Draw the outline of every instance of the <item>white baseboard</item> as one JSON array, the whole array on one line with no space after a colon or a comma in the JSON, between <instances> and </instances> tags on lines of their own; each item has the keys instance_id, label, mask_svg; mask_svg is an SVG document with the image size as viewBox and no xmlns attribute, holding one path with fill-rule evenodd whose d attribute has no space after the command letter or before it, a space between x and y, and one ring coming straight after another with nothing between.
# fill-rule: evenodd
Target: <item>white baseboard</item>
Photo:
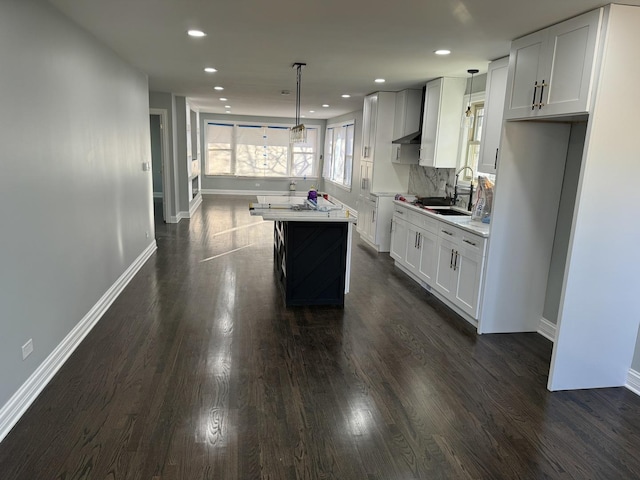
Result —
<instances>
[{"instance_id":1,"label":"white baseboard","mask_svg":"<svg viewBox=\"0 0 640 480\"><path fill-rule=\"evenodd\" d=\"M156 250L157 246L154 240L127 269L82 319L67 335L62 341L37 368L9 400L6 404L0 408L0 440L1 442L41 392L85 337L91 330L143 265Z\"/></svg>"},{"instance_id":2,"label":"white baseboard","mask_svg":"<svg viewBox=\"0 0 640 480\"><path fill-rule=\"evenodd\" d=\"M640 395L640 372L630 369L627 376L627 381L625 387L637 395Z\"/></svg>"},{"instance_id":3,"label":"white baseboard","mask_svg":"<svg viewBox=\"0 0 640 480\"><path fill-rule=\"evenodd\" d=\"M549 340L555 343L556 332L557 326L545 318L541 318L538 329L537 333L543 336Z\"/></svg>"},{"instance_id":4,"label":"white baseboard","mask_svg":"<svg viewBox=\"0 0 640 480\"><path fill-rule=\"evenodd\" d=\"M195 212L202 203L203 199L201 194L198 194L192 201L189 211L189 218L191 218Z\"/></svg>"}]
</instances>

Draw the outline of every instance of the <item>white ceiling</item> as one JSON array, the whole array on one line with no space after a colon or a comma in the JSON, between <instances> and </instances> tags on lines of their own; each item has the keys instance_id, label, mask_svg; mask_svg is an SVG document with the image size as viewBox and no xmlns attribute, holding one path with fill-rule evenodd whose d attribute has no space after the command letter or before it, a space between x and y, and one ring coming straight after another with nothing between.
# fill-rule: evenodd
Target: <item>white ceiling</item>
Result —
<instances>
[{"instance_id":1,"label":"white ceiling","mask_svg":"<svg viewBox=\"0 0 640 480\"><path fill-rule=\"evenodd\" d=\"M330 118L362 108L363 96L377 90L395 91L424 84L427 80L441 76L468 76L466 71L473 67L485 72L488 61L507 55L512 39L602 5L597 0L263 0L49 0L58 8L116 51L119 55L148 74L150 90L187 96L204 111L220 113L230 104L232 114L295 117L296 70L291 67L294 62L307 62L302 74L301 111L306 118ZM193 38L186 35L188 29L200 29L208 34L203 38ZM449 57L438 57L432 52L439 48L451 49ZM217 73L207 74L203 70L207 65L218 69ZM375 84L374 78L386 78L383 86ZM224 92L214 92L214 85L224 86ZM290 96L280 95L283 89L291 90ZM624 2L640 6L640 0ZM347 92L351 99L340 98Z\"/></svg>"}]
</instances>

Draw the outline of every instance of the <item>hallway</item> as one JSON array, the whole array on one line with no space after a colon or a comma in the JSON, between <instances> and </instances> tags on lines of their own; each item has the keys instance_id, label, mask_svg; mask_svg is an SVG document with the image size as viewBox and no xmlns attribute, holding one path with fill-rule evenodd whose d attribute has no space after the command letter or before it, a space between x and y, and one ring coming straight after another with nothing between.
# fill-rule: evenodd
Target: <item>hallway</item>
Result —
<instances>
[{"instance_id":1,"label":"hallway","mask_svg":"<svg viewBox=\"0 0 640 480\"><path fill-rule=\"evenodd\" d=\"M156 221L157 250L0 446L0 480L99 479L181 480L320 479L355 480L460 479L640 479L640 398L624 388L550 393L545 389L552 344L537 333L477 336L476 330L394 267L389 254L375 254L354 235L351 286L344 308L304 307L286 309L273 278L272 223L249 215L247 204L255 198L208 195L192 219L169 225Z\"/></svg>"}]
</instances>

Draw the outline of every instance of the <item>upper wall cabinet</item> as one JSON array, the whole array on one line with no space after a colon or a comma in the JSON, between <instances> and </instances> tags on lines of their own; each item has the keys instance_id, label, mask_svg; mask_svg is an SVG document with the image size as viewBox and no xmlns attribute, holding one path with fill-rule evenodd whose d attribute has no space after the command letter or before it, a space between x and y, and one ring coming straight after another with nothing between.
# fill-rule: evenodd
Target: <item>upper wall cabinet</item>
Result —
<instances>
[{"instance_id":1,"label":"upper wall cabinet","mask_svg":"<svg viewBox=\"0 0 640 480\"><path fill-rule=\"evenodd\" d=\"M491 174L495 174L497 166L499 145L502 127L508 69L509 57L504 57L489 64L487 75L485 102L485 112L481 146L478 167L478 172Z\"/></svg>"},{"instance_id":2,"label":"upper wall cabinet","mask_svg":"<svg viewBox=\"0 0 640 480\"><path fill-rule=\"evenodd\" d=\"M509 69L505 115L505 119L519 119L588 113L590 104L598 45L602 20L602 9L598 9L513 41L510 52Z\"/></svg>"},{"instance_id":3,"label":"upper wall cabinet","mask_svg":"<svg viewBox=\"0 0 640 480\"><path fill-rule=\"evenodd\" d=\"M426 85L422 133L420 151L420 165L439 168L455 168L457 164L464 96L467 82L465 78L449 78L445 77L428 82Z\"/></svg>"}]
</instances>

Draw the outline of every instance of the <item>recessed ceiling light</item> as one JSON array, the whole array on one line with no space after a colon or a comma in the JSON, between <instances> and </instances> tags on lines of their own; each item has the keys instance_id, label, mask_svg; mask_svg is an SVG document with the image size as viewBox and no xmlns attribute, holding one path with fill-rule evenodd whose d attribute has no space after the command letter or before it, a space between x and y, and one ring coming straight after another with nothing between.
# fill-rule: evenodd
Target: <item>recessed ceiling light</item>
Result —
<instances>
[{"instance_id":1,"label":"recessed ceiling light","mask_svg":"<svg viewBox=\"0 0 640 480\"><path fill-rule=\"evenodd\" d=\"M214 73L218 71L215 68L211 67L207 67L203 70L208 73Z\"/></svg>"},{"instance_id":2,"label":"recessed ceiling light","mask_svg":"<svg viewBox=\"0 0 640 480\"><path fill-rule=\"evenodd\" d=\"M323 108L327 108L331 106L328 104L323 104L322 106Z\"/></svg>"},{"instance_id":3,"label":"recessed ceiling light","mask_svg":"<svg viewBox=\"0 0 640 480\"><path fill-rule=\"evenodd\" d=\"M385 79L381 78L378 78L373 81L376 83L385 83Z\"/></svg>"},{"instance_id":4,"label":"recessed ceiling light","mask_svg":"<svg viewBox=\"0 0 640 480\"><path fill-rule=\"evenodd\" d=\"M315 113L315 111L314 110L310 110L309 113Z\"/></svg>"},{"instance_id":5,"label":"recessed ceiling light","mask_svg":"<svg viewBox=\"0 0 640 480\"><path fill-rule=\"evenodd\" d=\"M229 105L225 105L224 109L225 107L225 109L229 109L232 107Z\"/></svg>"},{"instance_id":6,"label":"recessed ceiling light","mask_svg":"<svg viewBox=\"0 0 640 480\"><path fill-rule=\"evenodd\" d=\"M219 100L222 101L227 101L227 98L223 97L220 97Z\"/></svg>"},{"instance_id":7,"label":"recessed ceiling light","mask_svg":"<svg viewBox=\"0 0 640 480\"><path fill-rule=\"evenodd\" d=\"M196 37L202 37L206 36L206 33L202 32L204 31L196 30L190 30L187 32L189 36Z\"/></svg>"},{"instance_id":8,"label":"recessed ceiling light","mask_svg":"<svg viewBox=\"0 0 640 480\"><path fill-rule=\"evenodd\" d=\"M352 96L348 94L344 94L343 93L342 98L349 98Z\"/></svg>"},{"instance_id":9,"label":"recessed ceiling light","mask_svg":"<svg viewBox=\"0 0 640 480\"><path fill-rule=\"evenodd\" d=\"M224 90L224 87L220 86L215 86L214 89L220 91Z\"/></svg>"},{"instance_id":10,"label":"recessed ceiling light","mask_svg":"<svg viewBox=\"0 0 640 480\"><path fill-rule=\"evenodd\" d=\"M452 52L449 50L444 49L440 49L433 52L437 55L448 55Z\"/></svg>"}]
</instances>

